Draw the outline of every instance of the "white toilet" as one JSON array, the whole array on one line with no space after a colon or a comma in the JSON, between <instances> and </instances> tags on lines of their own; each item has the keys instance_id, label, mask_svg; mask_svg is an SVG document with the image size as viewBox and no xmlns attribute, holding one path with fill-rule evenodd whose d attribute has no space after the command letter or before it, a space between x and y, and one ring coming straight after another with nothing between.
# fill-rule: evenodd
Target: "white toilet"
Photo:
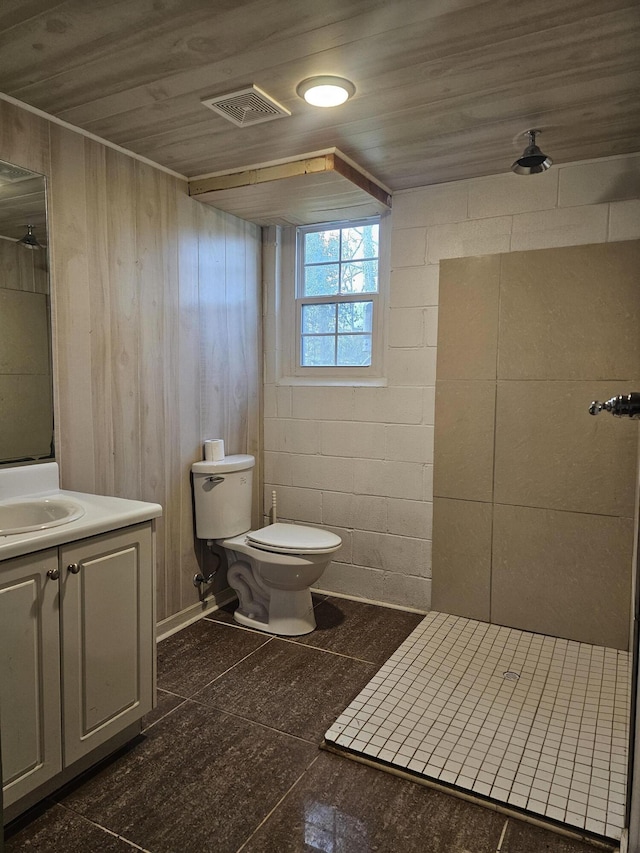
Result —
<instances>
[{"instance_id":1,"label":"white toilet","mask_svg":"<svg viewBox=\"0 0 640 853\"><path fill-rule=\"evenodd\" d=\"M255 459L249 455L231 455L219 461L203 461L192 464L197 536L222 546L228 553L228 584L238 593L239 605L233 616L238 623L274 634L296 636L312 632L316 626L311 597L310 586L318 580L342 543L340 537L328 531L300 525L277 523L251 531L252 476Z\"/></svg>"}]
</instances>

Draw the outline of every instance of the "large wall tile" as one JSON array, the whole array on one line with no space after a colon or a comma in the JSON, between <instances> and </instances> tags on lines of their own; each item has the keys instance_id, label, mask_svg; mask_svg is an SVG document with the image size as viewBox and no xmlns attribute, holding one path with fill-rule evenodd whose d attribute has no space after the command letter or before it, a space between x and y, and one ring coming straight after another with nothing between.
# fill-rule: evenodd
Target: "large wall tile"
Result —
<instances>
[{"instance_id":1,"label":"large wall tile","mask_svg":"<svg viewBox=\"0 0 640 853\"><path fill-rule=\"evenodd\" d=\"M433 510L434 518L432 584L432 608L438 611L486 621L490 620L490 597L492 506L488 503L483 503L435 498Z\"/></svg>"},{"instance_id":2,"label":"large wall tile","mask_svg":"<svg viewBox=\"0 0 640 853\"><path fill-rule=\"evenodd\" d=\"M494 500L498 503L632 517L635 498L635 480L638 428L634 422L605 416L593 417L587 411L592 399L607 399L620 390L614 382L499 381L497 391Z\"/></svg>"},{"instance_id":3,"label":"large wall tile","mask_svg":"<svg viewBox=\"0 0 640 853\"><path fill-rule=\"evenodd\" d=\"M498 338L498 322L500 255L487 256L442 261L440 268L440 297L438 313L437 379L495 379Z\"/></svg>"},{"instance_id":4,"label":"large wall tile","mask_svg":"<svg viewBox=\"0 0 640 853\"><path fill-rule=\"evenodd\" d=\"M492 587L491 598L491 622L593 644L623 649L628 648L631 582L631 560L633 520L512 506L495 505L494 512Z\"/></svg>"},{"instance_id":5,"label":"large wall tile","mask_svg":"<svg viewBox=\"0 0 640 853\"><path fill-rule=\"evenodd\" d=\"M436 416L434 446L434 494L438 496L480 501L491 501L493 492L493 472L495 397L496 382L450 381L437 381L436 390Z\"/></svg>"},{"instance_id":6,"label":"large wall tile","mask_svg":"<svg viewBox=\"0 0 640 853\"><path fill-rule=\"evenodd\" d=\"M503 255L500 297L498 379L624 379L637 374L640 361L640 293L638 287L638 271L640 267L640 241L584 246Z\"/></svg>"}]
</instances>

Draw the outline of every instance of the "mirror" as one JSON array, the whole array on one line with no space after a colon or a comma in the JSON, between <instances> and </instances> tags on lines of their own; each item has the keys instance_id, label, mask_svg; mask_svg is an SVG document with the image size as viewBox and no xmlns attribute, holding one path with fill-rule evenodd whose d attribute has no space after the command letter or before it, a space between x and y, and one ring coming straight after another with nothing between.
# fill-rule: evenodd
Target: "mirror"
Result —
<instances>
[{"instance_id":1,"label":"mirror","mask_svg":"<svg viewBox=\"0 0 640 853\"><path fill-rule=\"evenodd\" d=\"M0 161L0 465L33 463L52 459L54 455L53 407L49 272L46 209L46 180L44 176Z\"/></svg>"}]
</instances>

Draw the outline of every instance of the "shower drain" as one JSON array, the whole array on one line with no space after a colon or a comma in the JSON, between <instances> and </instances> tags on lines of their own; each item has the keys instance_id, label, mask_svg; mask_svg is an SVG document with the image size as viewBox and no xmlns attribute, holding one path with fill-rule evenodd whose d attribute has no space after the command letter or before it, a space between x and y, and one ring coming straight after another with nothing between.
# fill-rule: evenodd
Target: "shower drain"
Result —
<instances>
[{"instance_id":1,"label":"shower drain","mask_svg":"<svg viewBox=\"0 0 640 853\"><path fill-rule=\"evenodd\" d=\"M520 676L520 674L516 672L512 671L505 671L503 674L503 678L506 680L514 681L519 680Z\"/></svg>"}]
</instances>

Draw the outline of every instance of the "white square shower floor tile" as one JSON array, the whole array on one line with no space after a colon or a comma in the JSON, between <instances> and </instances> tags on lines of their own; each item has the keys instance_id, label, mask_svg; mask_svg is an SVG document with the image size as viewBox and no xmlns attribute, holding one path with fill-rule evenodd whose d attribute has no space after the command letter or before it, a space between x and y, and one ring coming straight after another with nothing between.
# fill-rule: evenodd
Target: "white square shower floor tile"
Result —
<instances>
[{"instance_id":1,"label":"white square shower floor tile","mask_svg":"<svg viewBox=\"0 0 640 853\"><path fill-rule=\"evenodd\" d=\"M328 743L382 762L599 835L619 840L624 822L630 686L630 659L626 652L517 630L431 611L328 730L324 738Z\"/></svg>"}]
</instances>

